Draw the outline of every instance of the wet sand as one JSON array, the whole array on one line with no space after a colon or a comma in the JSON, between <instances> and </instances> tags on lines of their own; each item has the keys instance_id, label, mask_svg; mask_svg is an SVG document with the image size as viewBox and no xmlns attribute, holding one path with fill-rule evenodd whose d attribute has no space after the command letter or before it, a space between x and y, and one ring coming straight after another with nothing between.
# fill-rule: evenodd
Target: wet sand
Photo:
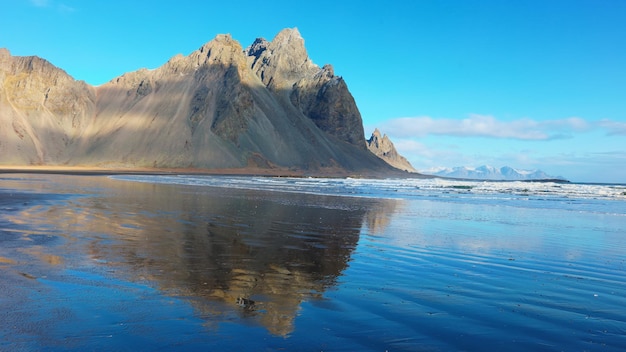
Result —
<instances>
[{"instance_id":1,"label":"wet sand","mask_svg":"<svg viewBox=\"0 0 626 352\"><path fill-rule=\"evenodd\" d=\"M385 201L369 200L339 201L332 197L290 194L276 194L247 191L144 184L110 180L104 176L13 174L0 178L0 289L3 298L0 304L0 349L22 350L106 349L151 350L155 348L190 348L207 345L215 346L215 336L225 337L219 326L233 322L239 334L262 329L268 336L281 337L291 333L302 302L318 298L333 285L346 267L359 238L360 230L371 209L383 209Z\"/></svg>"},{"instance_id":2,"label":"wet sand","mask_svg":"<svg viewBox=\"0 0 626 352\"><path fill-rule=\"evenodd\" d=\"M487 202L360 198L123 181L96 174L73 175L12 173L0 175L0 351L178 350L445 351L548 351L561 350L620 351L626 349L626 320L620 310L626 304L624 212L580 211L571 199L530 202Z\"/></svg>"}]
</instances>

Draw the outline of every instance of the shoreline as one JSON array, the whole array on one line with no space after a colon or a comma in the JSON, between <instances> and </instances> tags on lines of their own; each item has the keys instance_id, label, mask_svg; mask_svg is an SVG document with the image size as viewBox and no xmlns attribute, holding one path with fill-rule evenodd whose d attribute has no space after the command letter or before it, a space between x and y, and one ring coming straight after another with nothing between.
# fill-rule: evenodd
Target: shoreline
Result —
<instances>
[{"instance_id":1,"label":"shoreline","mask_svg":"<svg viewBox=\"0 0 626 352\"><path fill-rule=\"evenodd\" d=\"M563 184L579 183L564 179L508 180L487 180L445 177L414 173L400 170L389 172L363 171L359 172L332 168L319 170L307 170L280 168L224 168L214 169L192 168L114 168L79 166L0 166L0 174L47 174L92 176L121 175L194 175L217 176L251 176L305 178L358 178L381 179L389 178L424 179L438 179L452 181L479 182L504 182L547 183L551 182Z\"/></svg>"},{"instance_id":2,"label":"shoreline","mask_svg":"<svg viewBox=\"0 0 626 352\"><path fill-rule=\"evenodd\" d=\"M236 168L214 169L186 168L114 168L94 167L72 166L0 166L0 174L17 174L21 173L30 174L93 175L113 175L117 174L124 175L201 175L232 176L256 176L279 177L293 177L334 178L388 178L392 177L411 178L434 178L434 177L417 173L411 173L403 171L393 172L357 171L350 172L350 171L338 169L308 170L298 170L278 168L266 169L268 168Z\"/></svg>"}]
</instances>

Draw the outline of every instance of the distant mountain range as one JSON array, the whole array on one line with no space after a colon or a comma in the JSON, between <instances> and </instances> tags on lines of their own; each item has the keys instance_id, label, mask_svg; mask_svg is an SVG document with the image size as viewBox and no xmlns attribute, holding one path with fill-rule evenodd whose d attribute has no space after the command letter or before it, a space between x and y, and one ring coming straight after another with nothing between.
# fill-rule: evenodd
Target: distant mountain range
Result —
<instances>
[{"instance_id":1,"label":"distant mountain range","mask_svg":"<svg viewBox=\"0 0 626 352\"><path fill-rule=\"evenodd\" d=\"M521 170L506 166L500 168L485 165L478 167L459 167L447 168L443 167L439 168L434 168L427 170L421 170L422 174L444 177L464 179L489 180L507 180L511 181L520 180L561 180L565 181L565 178L558 176L551 176L540 170Z\"/></svg>"}]
</instances>

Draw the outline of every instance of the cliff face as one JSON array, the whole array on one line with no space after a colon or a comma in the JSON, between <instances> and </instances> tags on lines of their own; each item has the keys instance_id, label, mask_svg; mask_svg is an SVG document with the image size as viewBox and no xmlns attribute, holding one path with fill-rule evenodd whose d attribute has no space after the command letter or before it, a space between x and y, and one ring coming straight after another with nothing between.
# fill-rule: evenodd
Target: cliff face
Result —
<instances>
[{"instance_id":1,"label":"cliff face","mask_svg":"<svg viewBox=\"0 0 626 352\"><path fill-rule=\"evenodd\" d=\"M55 164L67 160L66 151L78 138L95 112L95 89L81 81L77 81L45 60L35 57L12 57L7 49L0 49L0 163L5 164L26 165Z\"/></svg>"},{"instance_id":2,"label":"cliff face","mask_svg":"<svg viewBox=\"0 0 626 352\"><path fill-rule=\"evenodd\" d=\"M417 172L406 158L405 158L398 153L393 144L387 135L382 136L379 130L375 128L375 130L370 138L367 142L367 146L370 151L395 168L405 171L412 172Z\"/></svg>"},{"instance_id":3,"label":"cliff face","mask_svg":"<svg viewBox=\"0 0 626 352\"><path fill-rule=\"evenodd\" d=\"M12 57L7 50L0 50L0 165L30 165L34 164L127 167L186 167L205 168L276 167L315 170L325 168L352 170L387 171L389 167L366 149L361 117L343 78L335 76L331 66L318 67L309 58L298 29L284 29L271 42L259 38L246 50L228 35L220 35L187 56L177 55L155 70L143 69L123 75L95 88L74 79L60 69L37 57Z\"/></svg>"},{"instance_id":4,"label":"cliff face","mask_svg":"<svg viewBox=\"0 0 626 352\"><path fill-rule=\"evenodd\" d=\"M297 29L285 30L278 34L272 42L268 42L261 39L256 41L246 51L248 55L252 69L271 91L278 92L281 98L288 97L291 104L307 117L311 119L321 130L341 140L366 150L362 120L354 100L342 78L334 75L334 71L331 65L326 65L320 68L311 62L304 47L304 42Z\"/></svg>"}]
</instances>

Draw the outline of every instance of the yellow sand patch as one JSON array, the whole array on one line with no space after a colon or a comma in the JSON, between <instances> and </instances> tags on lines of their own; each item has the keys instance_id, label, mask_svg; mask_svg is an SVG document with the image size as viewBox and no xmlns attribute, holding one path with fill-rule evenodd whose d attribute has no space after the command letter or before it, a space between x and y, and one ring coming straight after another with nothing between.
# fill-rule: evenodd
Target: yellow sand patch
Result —
<instances>
[{"instance_id":1,"label":"yellow sand patch","mask_svg":"<svg viewBox=\"0 0 626 352\"><path fill-rule=\"evenodd\" d=\"M59 265L63 264L63 258L59 256L45 253L41 252L38 248L29 248L31 249L22 250L22 252L35 257L42 261L42 262L46 263L50 265Z\"/></svg>"},{"instance_id":2,"label":"yellow sand patch","mask_svg":"<svg viewBox=\"0 0 626 352\"><path fill-rule=\"evenodd\" d=\"M41 259L49 264L54 265L59 265L63 263L63 261L62 257L55 255L46 254L42 254L40 257Z\"/></svg>"},{"instance_id":3,"label":"yellow sand patch","mask_svg":"<svg viewBox=\"0 0 626 352\"><path fill-rule=\"evenodd\" d=\"M13 260L8 258L2 257L0 257L0 264L14 264L17 263Z\"/></svg>"}]
</instances>

